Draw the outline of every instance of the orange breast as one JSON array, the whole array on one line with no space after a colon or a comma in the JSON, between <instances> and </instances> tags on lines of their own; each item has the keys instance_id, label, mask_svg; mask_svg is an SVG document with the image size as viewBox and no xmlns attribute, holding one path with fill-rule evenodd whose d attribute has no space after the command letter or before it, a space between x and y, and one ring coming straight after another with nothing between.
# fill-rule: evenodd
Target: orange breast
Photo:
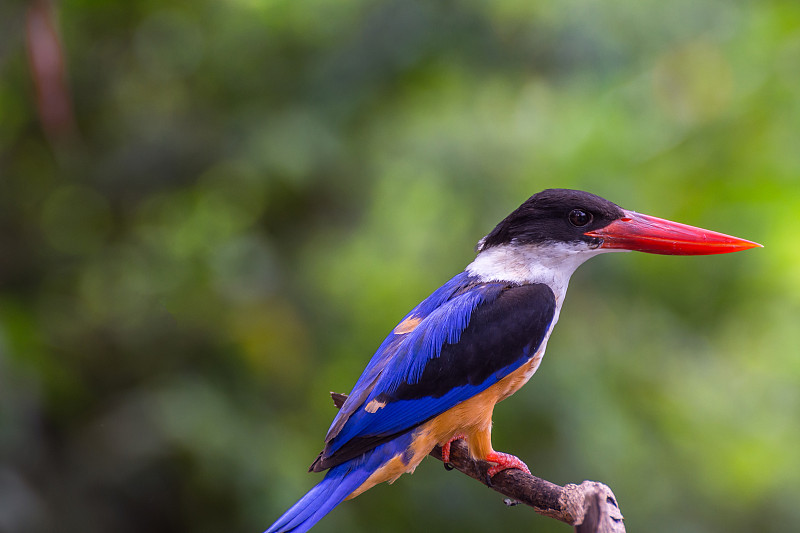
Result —
<instances>
[{"instance_id":1,"label":"orange breast","mask_svg":"<svg viewBox=\"0 0 800 533\"><path fill-rule=\"evenodd\" d=\"M496 403L510 396L529 380L538 367L544 350L540 349L534 357L518 369L477 395L460 403L414 430L414 439L411 446L411 459L406 463L401 460L401 455L397 455L370 476L348 499L352 498L377 484L387 481L391 483L404 473L412 473L425 456L437 445L442 445L457 435L465 435L471 455L477 459L485 459L493 450L491 442L492 412Z\"/></svg>"}]
</instances>

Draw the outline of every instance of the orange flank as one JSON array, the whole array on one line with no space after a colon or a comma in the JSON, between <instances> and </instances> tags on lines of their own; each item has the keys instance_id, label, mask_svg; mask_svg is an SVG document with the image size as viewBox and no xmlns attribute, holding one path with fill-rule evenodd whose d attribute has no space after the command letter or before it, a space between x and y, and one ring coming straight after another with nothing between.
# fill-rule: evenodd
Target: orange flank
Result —
<instances>
[{"instance_id":1,"label":"orange flank","mask_svg":"<svg viewBox=\"0 0 800 533\"><path fill-rule=\"evenodd\" d=\"M510 396L525 384L537 369L542 357L544 349L540 349L535 356L521 367L480 393L458 404L415 429L412 445L407 454L398 454L377 470L357 489L346 498L351 499L378 484L384 482L392 483L404 473L413 473L416 468L435 446L443 445L459 435L464 436L472 458L492 462L494 458L508 455L493 451L491 440L492 417L494 406L500 401ZM407 462L402 460L403 455L410 457ZM407 319L396 328L395 333L398 328L411 319ZM507 467L503 466L497 472Z\"/></svg>"}]
</instances>

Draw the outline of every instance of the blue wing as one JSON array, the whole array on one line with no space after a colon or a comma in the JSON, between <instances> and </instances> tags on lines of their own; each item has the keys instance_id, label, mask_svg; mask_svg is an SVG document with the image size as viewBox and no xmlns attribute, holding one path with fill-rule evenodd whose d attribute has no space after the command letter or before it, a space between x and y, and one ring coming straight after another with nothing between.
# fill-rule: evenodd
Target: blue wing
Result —
<instances>
[{"instance_id":1,"label":"blue wing","mask_svg":"<svg viewBox=\"0 0 800 533\"><path fill-rule=\"evenodd\" d=\"M518 368L532 356L545 338L555 311L555 298L548 286L540 284L519 286L500 282L483 283L461 272L415 307L383 342L360 377L342 408L333 422L326 438L326 447L311 467L313 471L321 471L353 458L417 426L484 390Z\"/></svg>"}]
</instances>

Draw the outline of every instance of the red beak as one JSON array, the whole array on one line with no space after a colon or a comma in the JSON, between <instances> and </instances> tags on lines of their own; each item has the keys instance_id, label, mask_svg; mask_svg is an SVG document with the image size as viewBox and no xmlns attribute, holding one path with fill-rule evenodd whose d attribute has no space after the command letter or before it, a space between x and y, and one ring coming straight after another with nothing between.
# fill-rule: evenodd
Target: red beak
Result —
<instances>
[{"instance_id":1,"label":"red beak","mask_svg":"<svg viewBox=\"0 0 800 533\"><path fill-rule=\"evenodd\" d=\"M585 235L601 239L601 248L639 251L656 254L677 255L705 255L735 252L763 246L757 243L724 234L629 211L624 211L625 216L598 230L587 232Z\"/></svg>"}]
</instances>

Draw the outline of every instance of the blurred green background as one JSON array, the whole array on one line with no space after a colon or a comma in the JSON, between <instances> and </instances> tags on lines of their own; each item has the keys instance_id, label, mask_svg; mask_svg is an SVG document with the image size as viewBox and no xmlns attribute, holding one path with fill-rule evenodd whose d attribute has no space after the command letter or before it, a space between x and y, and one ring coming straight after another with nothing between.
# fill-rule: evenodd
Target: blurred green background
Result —
<instances>
[{"instance_id":1,"label":"blurred green background","mask_svg":"<svg viewBox=\"0 0 800 533\"><path fill-rule=\"evenodd\" d=\"M11 0L0 4L0 532L262 531L319 478L306 472L335 413L327 391L348 391L381 339L411 307L472 260L474 243L528 196L547 187L583 188L635 210L757 240L766 248L733 255L692 258L616 254L595 259L577 272L545 360L529 385L495 411L495 448L520 455L537 475L561 484L595 478L613 487L631 532L772 532L800 522L800 248L797 243L800 182L800 3L795 0L566 0L426 1L256 0L149 2ZM340 506L315 531L570 531L524 507L504 508L499 495L429 459L416 472Z\"/></svg>"}]
</instances>

